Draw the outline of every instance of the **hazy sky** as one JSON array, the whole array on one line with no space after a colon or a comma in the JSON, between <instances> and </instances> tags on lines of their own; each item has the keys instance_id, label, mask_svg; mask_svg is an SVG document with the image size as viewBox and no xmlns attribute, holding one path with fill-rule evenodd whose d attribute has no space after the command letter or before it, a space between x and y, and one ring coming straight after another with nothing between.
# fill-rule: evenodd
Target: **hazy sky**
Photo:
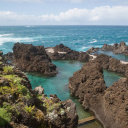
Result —
<instances>
[{"instance_id":1,"label":"hazy sky","mask_svg":"<svg viewBox=\"0 0 128 128\"><path fill-rule=\"evenodd\" d=\"M0 0L0 25L128 25L128 0Z\"/></svg>"}]
</instances>

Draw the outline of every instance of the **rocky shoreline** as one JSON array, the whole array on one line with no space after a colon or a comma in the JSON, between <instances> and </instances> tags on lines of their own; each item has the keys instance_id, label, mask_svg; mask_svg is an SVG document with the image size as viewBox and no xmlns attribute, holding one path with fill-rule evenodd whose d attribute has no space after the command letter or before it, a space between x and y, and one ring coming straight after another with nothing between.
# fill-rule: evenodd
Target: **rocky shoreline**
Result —
<instances>
[{"instance_id":1,"label":"rocky shoreline","mask_svg":"<svg viewBox=\"0 0 128 128\"><path fill-rule=\"evenodd\" d=\"M35 46L16 43L13 47L14 53L5 55L5 57L12 58L14 63L17 67L23 71L30 71L48 75L52 75L57 73L56 66L51 63L51 60L77 60L86 62L81 69L73 74L73 77L69 77L69 87L72 95L78 98L80 102L86 110L90 110L94 112L97 118L104 126L104 128L127 128L128 126L128 73L127 68L128 70L128 63L123 61L118 60L106 55L102 54L100 55L96 54L92 55L91 53L95 53L96 51L101 50L111 51L115 53L127 55L128 51L128 47L123 41L119 44L115 44L112 46L106 44L101 48L92 48L85 52L78 52L70 49L62 44L55 46L56 47L45 48L42 46ZM107 89L103 76L103 69L121 74L125 77L120 79ZM69 123L65 126L67 128L70 123L70 128L75 128L76 123L78 123L78 118L76 114L73 120ZM69 105L73 106L73 116L75 113L75 106L71 104ZM52 124L55 128L54 124L60 126L60 125L55 122ZM74 120L77 120L74 125ZM53 97L58 97L54 96L50 96ZM45 98L42 99L45 100Z\"/></svg>"},{"instance_id":2,"label":"rocky shoreline","mask_svg":"<svg viewBox=\"0 0 128 128\"><path fill-rule=\"evenodd\" d=\"M87 63L78 71L73 74L73 77L70 77L69 82L69 87L71 91L71 94L77 97L84 107L86 109L92 110L96 115L97 118L103 123L104 127L105 128L120 128L122 127L127 128L128 126L128 114L127 110L128 100L127 102L128 94L128 86L127 71L128 65L126 64L121 64L119 60L114 59L109 56L101 54L96 59L91 61ZM107 69L107 70L123 74L126 77L120 79L111 86L108 89L106 86L103 77L103 69Z\"/></svg>"},{"instance_id":3,"label":"rocky shoreline","mask_svg":"<svg viewBox=\"0 0 128 128\"><path fill-rule=\"evenodd\" d=\"M3 54L1 50L0 53L0 127L3 128L55 128L76 128L78 123L78 117L75 104L70 100L64 101L60 101L60 99L55 95L50 95L49 99L44 93L44 91L41 86L37 87L33 90L32 91L31 85L27 77L18 69L14 67L7 65L5 57L1 54Z\"/></svg>"}]
</instances>

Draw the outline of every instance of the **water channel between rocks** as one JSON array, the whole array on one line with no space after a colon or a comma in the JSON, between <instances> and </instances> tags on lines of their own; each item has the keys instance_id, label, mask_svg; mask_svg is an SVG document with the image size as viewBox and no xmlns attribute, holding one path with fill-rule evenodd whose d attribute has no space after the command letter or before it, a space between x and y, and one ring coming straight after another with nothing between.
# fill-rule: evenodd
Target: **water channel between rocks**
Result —
<instances>
[{"instance_id":1,"label":"water channel between rocks","mask_svg":"<svg viewBox=\"0 0 128 128\"><path fill-rule=\"evenodd\" d=\"M74 72L78 70L82 67L84 63L83 63L76 61L53 61L53 63L57 66L58 70L58 74L54 77L48 77L37 74L31 73L27 73L27 75L32 85L33 90L36 86L40 85L44 88L45 92L45 95L46 93L48 97L50 93L51 94L57 94L58 97L63 101L69 99L70 99L75 103L76 103L77 112L80 120L81 119L88 117L93 115L89 112L84 110L84 109L77 99L71 96L69 91L68 84L69 77L73 75ZM104 79L106 83L107 86L109 86L113 84L113 82L117 81L120 77L120 76L114 73L111 73L105 70L104 71ZM97 121L93 121L95 122L92 122L80 127L81 128L102 128L101 124Z\"/></svg>"}]
</instances>

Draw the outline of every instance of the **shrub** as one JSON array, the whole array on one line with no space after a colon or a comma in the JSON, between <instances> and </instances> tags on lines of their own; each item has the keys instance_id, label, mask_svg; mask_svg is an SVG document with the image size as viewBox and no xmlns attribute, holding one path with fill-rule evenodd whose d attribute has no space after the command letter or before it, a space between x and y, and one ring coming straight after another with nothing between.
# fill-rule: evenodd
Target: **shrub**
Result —
<instances>
[{"instance_id":1,"label":"shrub","mask_svg":"<svg viewBox=\"0 0 128 128\"><path fill-rule=\"evenodd\" d=\"M3 72L6 74L12 74L13 72L13 68L10 66L4 66L3 68Z\"/></svg>"},{"instance_id":2,"label":"shrub","mask_svg":"<svg viewBox=\"0 0 128 128\"><path fill-rule=\"evenodd\" d=\"M27 113L34 114L35 112L34 113L35 106L28 106L30 107L26 106L25 105L24 109Z\"/></svg>"}]
</instances>

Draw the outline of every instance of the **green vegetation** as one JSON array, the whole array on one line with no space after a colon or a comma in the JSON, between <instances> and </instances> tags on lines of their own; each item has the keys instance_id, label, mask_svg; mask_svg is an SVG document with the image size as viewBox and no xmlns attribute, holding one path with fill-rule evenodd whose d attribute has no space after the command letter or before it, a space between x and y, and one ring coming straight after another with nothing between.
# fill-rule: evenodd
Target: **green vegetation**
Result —
<instances>
[{"instance_id":1,"label":"green vegetation","mask_svg":"<svg viewBox=\"0 0 128 128\"><path fill-rule=\"evenodd\" d=\"M30 114L34 115L35 111L34 112L35 106L28 106L30 107L26 106L25 105L24 110L28 113L32 113Z\"/></svg>"},{"instance_id":2,"label":"green vegetation","mask_svg":"<svg viewBox=\"0 0 128 128\"><path fill-rule=\"evenodd\" d=\"M4 108L0 108L0 126L5 126L5 124L11 121L11 113L8 113L6 109Z\"/></svg>"},{"instance_id":3,"label":"green vegetation","mask_svg":"<svg viewBox=\"0 0 128 128\"><path fill-rule=\"evenodd\" d=\"M12 74L13 72L13 68L10 66L4 66L3 68L3 72L6 74Z\"/></svg>"},{"instance_id":4,"label":"green vegetation","mask_svg":"<svg viewBox=\"0 0 128 128\"><path fill-rule=\"evenodd\" d=\"M35 119L38 124L40 123L39 128L49 128L47 123L45 124L44 118L45 114L50 112L57 108L59 108L61 104L59 103L54 103L52 99L47 97L42 97L42 95L32 93L26 86L26 84L29 82L24 79L25 78L20 77L12 72L14 71L13 67L9 66L4 66L2 65L0 69L1 72L0 77L1 82L0 89L0 95L3 99L4 96L4 100L1 100L0 109L0 127L4 127L7 123L9 123L13 120L15 124L15 121L19 121L20 120L19 117L25 118L24 120L29 117L33 118L29 120L31 120ZM38 101L41 108L41 110L35 105L34 107L35 98ZM5 63L0 61L0 64ZM43 109L45 110L42 110ZM25 114L25 117L24 116Z\"/></svg>"},{"instance_id":5,"label":"green vegetation","mask_svg":"<svg viewBox=\"0 0 128 128\"><path fill-rule=\"evenodd\" d=\"M23 86L21 81L23 80L15 75L11 74L12 75L4 75L3 78L8 80L9 81L9 85L11 86L0 86L0 93L2 94L6 94L4 95L9 94L13 95L16 94L14 95L26 96L27 98L31 98L31 95L28 89L24 86Z\"/></svg>"}]
</instances>

